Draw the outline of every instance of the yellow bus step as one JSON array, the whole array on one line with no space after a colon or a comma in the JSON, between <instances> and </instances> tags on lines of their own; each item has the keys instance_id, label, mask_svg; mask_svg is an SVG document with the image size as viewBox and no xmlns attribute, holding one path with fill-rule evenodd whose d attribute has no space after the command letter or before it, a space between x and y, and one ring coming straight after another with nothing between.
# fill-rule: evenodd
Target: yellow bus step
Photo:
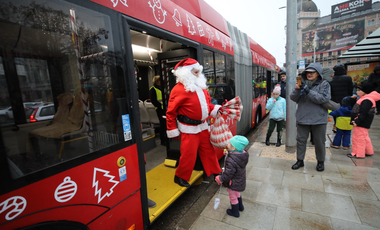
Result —
<instances>
[{"instance_id":1,"label":"yellow bus step","mask_svg":"<svg viewBox=\"0 0 380 230\"><path fill-rule=\"evenodd\" d=\"M176 168L168 167L165 166L165 163L163 163L146 173L147 185L147 190L148 198L154 201L157 205L153 208L149 208L149 217L151 223L181 195L188 188L179 186L178 184L174 183L174 179L175 173ZM193 170L189 184L193 184L203 175L203 171L199 171Z\"/></svg>"}]
</instances>

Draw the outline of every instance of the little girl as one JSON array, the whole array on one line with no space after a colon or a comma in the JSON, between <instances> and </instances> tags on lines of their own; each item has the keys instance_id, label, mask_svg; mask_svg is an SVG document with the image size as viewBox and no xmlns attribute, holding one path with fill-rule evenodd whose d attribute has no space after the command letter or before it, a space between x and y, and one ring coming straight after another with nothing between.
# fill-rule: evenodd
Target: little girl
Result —
<instances>
[{"instance_id":1,"label":"little girl","mask_svg":"<svg viewBox=\"0 0 380 230\"><path fill-rule=\"evenodd\" d=\"M365 83L357 86L357 94L360 98L353 107L351 117L351 122L353 126L352 143L352 153L346 155L351 158L365 158L365 156L373 156L374 152L372 144L368 134L369 129L373 121L376 107L376 101L380 100L380 93L373 91L373 87L370 83ZM351 97L356 98L356 95Z\"/></svg>"},{"instance_id":2,"label":"little girl","mask_svg":"<svg viewBox=\"0 0 380 230\"><path fill-rule=\"evenodd\" d=\"M276 85L273 91L272 96L268 101L266 105L266 109L270 111L269 119L269 126L266 137L266 141L265 142L268 147L270 144L269 140L273 131L274 131L275 126L277 125L277 141L276 145L278 148L281 144L281 135L286 117L286 101L284 98L280 97L281 91L281 87L278 85Z\"/></svg>"},{"instance_id":3,"label":"little girl","mask_svg":"<svg viewBox=\"0 0 380 230\"><path fill-rule=\"evenodd\" d=\"M240 192L245 190L246 184L246 166L248 162L249 154L244 149L248 144L249 142L247 138L239 135L236 135L230 139L227 147L228 151L225 150L226 157L225 162L225 168L224 172L220 175L216 176L215 179L218 184L222 184L226 187L228 191L232 209L227 209L227 214L231 216L238 217L240 216L239 211L243 211L244 209Z\"/></svg>"}]
</instances>

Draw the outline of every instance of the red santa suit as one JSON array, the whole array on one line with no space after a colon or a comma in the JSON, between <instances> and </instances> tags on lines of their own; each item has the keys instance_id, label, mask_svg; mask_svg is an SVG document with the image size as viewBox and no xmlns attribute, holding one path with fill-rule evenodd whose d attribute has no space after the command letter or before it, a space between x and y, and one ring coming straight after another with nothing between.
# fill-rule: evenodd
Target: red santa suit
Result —
<instances>
[{"instance_id":1,"label":"red santa suit","mask_svg":"<svg viewBox=\"0 0 380 230\"><path fill-rule=\"evenodd\" d=\"M180 178L189 181L195 164L198 152L205 171L208 176L212 174L217 174L221 172L217 157L213 147L210 142L210 134L208 130L208 125L206 118L210 116L216 117L218 110L221 106L211 104L211 99L207 90L200 87L193 87L194 92L186 89L185 85L180 82L171 90L166 116L167 122L167 134L168 138L174 138L180 135L181 141L181 145L180 149L181 155L179 163L175 175ZM178 115L182 115L194 120L202 122L201 124L193 125L177 120ZM196 67L200 65L197 63ZM180 66L177 65L175 69Z\"/></svg>"}]
</instances>

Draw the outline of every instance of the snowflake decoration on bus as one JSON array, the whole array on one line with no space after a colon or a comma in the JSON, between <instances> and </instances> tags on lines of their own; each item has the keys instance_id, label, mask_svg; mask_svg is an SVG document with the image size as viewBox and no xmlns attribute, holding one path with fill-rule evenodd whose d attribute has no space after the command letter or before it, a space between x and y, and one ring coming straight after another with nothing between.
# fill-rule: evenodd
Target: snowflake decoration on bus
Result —
<instances>
[{"instance_id":1,"label":"snowflake decoration on bus","mask_svg":"<svg viewBox=\"0 0 380 230\"><path fill-rule=\"evenodd\" d=\"M125 6L128 7L127 2L127 0L111 0L112 4L113 2L113 7L116 7L117 6L119 1Z\"/></svg>"},{"instance_id":2,"label":"snowflake decoration on bus","mask_svg":"<svg viewBox=\"0 0 380 230\"><path fill-rule=\"evenodd\" d=\"M209 36L208 42L213 46L214 44L214 33L212 32L210 27L208 25L206 29L206 30Z\"/></svg>"},{"instance_id":3,"label":"snowflake decoration on bus","mask_svg":"<svg viewBox=\"0 0 380 230\"><path fill-rule=\"evenodd\" d=\"M217 30L215 28L215 33L217 40L220 40L220 37Z\"/></svg>"},{"instance_id":4,"label":"snowflake decoration on bus","mask_svg":"<svg viewBox=\"0 0 380 230\"><path fill-rule=\"evenodd\" d=\"M153 0L153 6L150 1L148 3L151 8L152 8L153 12L153 14L155 18L158 23L163 24L165 21L165 17L167 14L167 12L166 11L162 9L162 6L160 0Z\"/></svg>"},{"instance_id":5,"label":"snowflake decoration on bus","mask_svg":"<svg viewBox=\"0 0 380 230\"><path fill-rule=\"evenodd\" d=\"M226 43L222 38L221 42L222 40L222 46L224 49L225 51L226 49Z\"/></svg>"},{"instance_id":6,"label":"snowflake decoration on bus","mask_svg":"<svg viewBox=\"0 0 380 230\"><path fill-rule=\"evenodd\" d=\"M8 210L8 212L5 216L5 219L9 221L15 218L19 215L25 210L27 203L26 199L24 197L20 196L15 196L10 198L9 198L1 203L0 204L0 214Z\"/></svg>"}]
</instances>

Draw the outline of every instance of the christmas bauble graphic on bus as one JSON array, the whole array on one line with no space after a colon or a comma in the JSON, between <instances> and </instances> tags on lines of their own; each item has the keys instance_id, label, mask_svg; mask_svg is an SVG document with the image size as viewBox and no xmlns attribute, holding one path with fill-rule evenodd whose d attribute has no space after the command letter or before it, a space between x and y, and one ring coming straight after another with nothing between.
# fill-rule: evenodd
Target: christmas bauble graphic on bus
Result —
<instances>
[{"instance_id":1,"label":"christmas bauble graphic on bus","mask_svg":"<svg viewBox=\"0 0 380 230\"><path fill-rule=\"evenodd\" d=\"M66 202L73 198L77 191L77 184L73 181L72 181L70 177L65 177L64 181L59 185L55 191L55 199L59 202L64 203L62 202Z\"/></svg>"}]
</instances>

